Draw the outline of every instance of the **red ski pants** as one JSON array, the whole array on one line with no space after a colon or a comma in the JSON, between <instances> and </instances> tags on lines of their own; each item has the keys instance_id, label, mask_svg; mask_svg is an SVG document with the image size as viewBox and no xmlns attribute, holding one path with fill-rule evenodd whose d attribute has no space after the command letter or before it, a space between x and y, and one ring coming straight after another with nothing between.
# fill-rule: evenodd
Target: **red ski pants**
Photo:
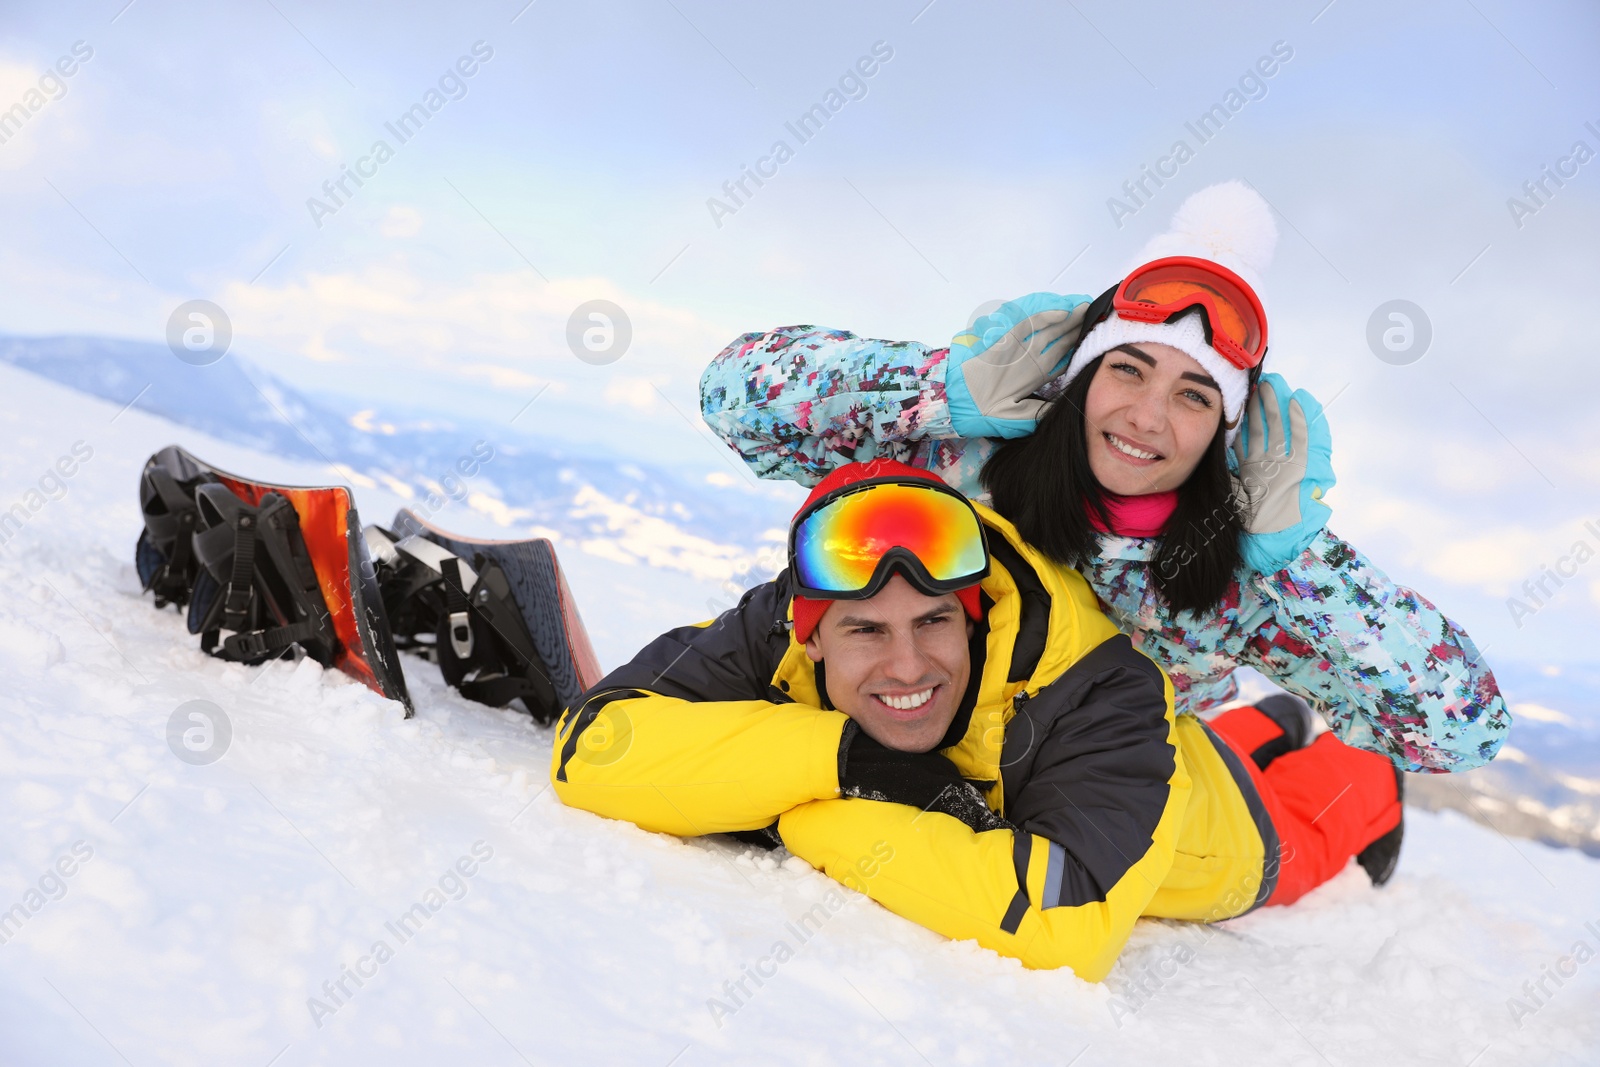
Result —
<instances>
[{"instance_id":1,"label":"red ski pants","mask_svg":"<svg viewBox=\"0 0 1600 1067\"><path fill-rule=\"evenodd\" d=\"M1266 902L1269 906L1291 904L1312 889L1338 874L1353 856L1400 823L1402 811L1392 762L1382 755L1350 747L1326 732L1306 747L1270 756L1284 732L1273 720L1253 707L1240 707L1209 720L1209 725L1239 756L1260 795L1280 840L1280 867L1277 885ZM1254 756L1264 748L1262 769Z\"/></svg>"}]
</instances>

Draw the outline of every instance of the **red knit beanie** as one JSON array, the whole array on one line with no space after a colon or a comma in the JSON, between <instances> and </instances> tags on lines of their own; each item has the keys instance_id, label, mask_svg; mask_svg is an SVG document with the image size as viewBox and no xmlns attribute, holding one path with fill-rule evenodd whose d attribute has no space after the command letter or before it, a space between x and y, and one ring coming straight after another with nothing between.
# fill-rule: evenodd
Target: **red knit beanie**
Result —
<instances>
[{"instance_id":1,"label":"red knit beanie","mask_svg":"<svg viewBox=\"0 0 1600 1067\"><path fill-rule=\"evenodd\" d=\"M942 485L946 484L936 474L894 460L875 459L870 461L852 463L834 470L815 487L796 514L795 519L817 500L840 487L871 479L892 478L927 481ZM793 595L794 638L802 643L808 640L832 601ZM967 613L974 621L982 618L979 585L975 583L955 592Z\"/></svg>"}]
</instances>

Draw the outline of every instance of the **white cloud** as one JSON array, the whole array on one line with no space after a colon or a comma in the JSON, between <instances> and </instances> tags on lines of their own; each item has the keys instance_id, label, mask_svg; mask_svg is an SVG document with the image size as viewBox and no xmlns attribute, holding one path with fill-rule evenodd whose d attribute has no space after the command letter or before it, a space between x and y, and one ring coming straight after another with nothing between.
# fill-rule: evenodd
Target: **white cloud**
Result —
<instances>
[{"instance_id":1,"label":"white cloud","mask_svg":"<svg viewBox=\"0 0 1600 1067\"><path fill-rule=\"evenodd\" d=\"M306 358L316 362L345 362L349 360L349 356L345 353L336 351L328 347L325 336L321 333L315 333L305 340L304 344L299 348L299 353Z\"/></svg>"},{"instance_id":2,"label":"white cloud","mask_svg":"<svg viewBox=\"0 0 1600 1067\"><path fill-rule=\"evenodd\" d=\"M336 163L340 155L339 148L327 134L320 131L309 136L307 140L308 146L314 154L323 160L330 163Z\"/></svg>"},{"instance_id":3,"label":"white cloud","mask_svg":"<svg viewBox=\"0 0 1600 1067\"><path fill-rule=\"evenodd\" d=\"M1574 724L1574 720L1565 713L1534 703L1524 702L1510 704L1510 709L1514 717L1538 722L1570 726Z\"/></svg>"},{"instance_id":4,"label":"white cloud","mask_svg":"<svg viewBox=\"0 0 1600 1067\"><path fill-rule=\"evenodd\" d=\"M388 422L376 422L376 412L373 408L356 412L348 418L348 424L354 428L365 433L374 434L393 435L396 431L395 425Z\"/></svg>"},{"instance_id":5,"label":"white cloud","mask_svg":"<svg viewBox=\"0 0 1600 1067\"><path fill-rule=\"evenodd\" d=\"M565 391L565 384L557 382L552 382L518 369L490 363L468 363L455 366L456 373L464 377L487 380L495 390L531 391L542 385L547 386L554 393L558 394Z\"/></svg>"},{"instance_id":6,"label":"white cloud","mask_svg":"<svg viewBox=\"0 0 1600 1067\"><path fill-rule=\"evenodd\" d=\"M420 211L408 205L392 205L379 226L379 232L386 238L409 238L417 235L422 229L423 219Z\"/></svg>"},{"instance_id":7,"label":"white cloud","mask_svg":"<svg viewBox=\"0 0 1600 1067\"><path fill-rule=\"evenodd\" d=\"M592 371L571 353L566 340L568 319L579 305L596 298L612 301L624 309L632 325L632 343L614 370L647 366L653 371L698 376L706 361L727 342L727 330L711 326L692 311L633 295L606 278L555 278L545 283L526 270L439 279L423 277L401 259L371 262L358 271L308 274L277 286L234 281L217 298L233 318L235 334L319 361L376 357L392 368L425 370L469 378L489 378L496 387L525 389L556 376L586 376ZM637 377L618 394L627 402L641 407L643 395Z\"/></svg>"},{"instance_id":8,"label":"white cloud","mask_svg":"<svg viewBox=\"0 0 1600 1067\"><path fill-rule=\"evenodd\" d=\"M1414 495L1396 496L1365 488L1342 496L1331 525L1358 545L1377 537L1401 545L1405 562L1445 581L1474 588L1497 598L1515 594L1524 580L1539 580L1546 568L1569 556L1580 540L1590 545L1590 552L1600 554L1600 544L1579 518L1541 528L1511 523L1464 523L1460 504L1448 498L1435 502ZM1600 602L1600 581L1590 588L1593 596Z\"/></svg>"},{"instance_id":9,"label":"white cloud","mask_svg":"<svg viewBox=\"0 0 1600 1067\"><path fill-rule=\"evenodd\" d=\"M29 120L23 123L0 148L0 170L17 170L31 162L37 151L38 116L31 116ZM36 89L39 71L28 65L0 60L0 111L10 108L21 100L29 90Z\"/></svg>"},{"instance_id":10,"label":"white cloud","mask_svg":"<svg viewBox=\"0 0 1600 1067\"><path fill-rule=\"evenodd\" d=\"M1499 527L1468 537L1442 540L1432 545L1421 544L1416 547L1426 554L1424 567L1429 573L1458 584L1477 586L1495 595L1505 595L1518 582L1536 570L1539 555L1548 548L1547 535L1521 527Z\"/></svg>"},{"instance_id":11,"label":"white cloud","mask_svg":"<svg viewBox=\"0 0 1600 1067\"><path fill-rule=\"evenodd\" d=\"M80 63L71 77L62 78L54 69L36 67L28 63L0 59L0 114L3 118L4 144L0 144L0 171L20 171L36 158L42 145L48 148L77 141L80 131L65 101L70 97L76 84L82 79L84 67Z\"/></svg>"},{"instance_id":12,"label":"white cloud","mask_svg":"<svg viewBox=\"0 0 1600 1067\"><path fill-rule=\"evenodd\" d=\"M639 411L649 411L657 406L658 396L655 385L648 379L619 376L611 379L607 384L603 393L603 400L608 403L624 405Z\"/></svg>"},{"instance_id":13,"label":"white cloud","mask_svg":"<svg viewBox=\"0 0 1600 1067\"><path fill-rule=\"evenodd\" d=\"M410 483L397 478L387 472L375 469L372 473L379 482L386 488L408 502L415 499L416 494L414 489Z\"/></svg>"}]
</instances>

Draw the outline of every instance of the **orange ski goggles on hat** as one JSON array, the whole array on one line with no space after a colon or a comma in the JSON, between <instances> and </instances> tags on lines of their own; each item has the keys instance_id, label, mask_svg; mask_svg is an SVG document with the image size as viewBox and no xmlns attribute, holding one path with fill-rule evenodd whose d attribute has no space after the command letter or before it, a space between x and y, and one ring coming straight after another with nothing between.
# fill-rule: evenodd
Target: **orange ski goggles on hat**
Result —
<instances>
[{"instance_id":1,"label":"orange ski goggles on hat","mask_svg":"<svg viewBox=\"0 0 1600 1067\"><path fill-rule=\"evenodd\" d=\"M789 529L789 562L795 593L806 598L837 600L867 599L877 594L897 569L925 595L936 596L970 587L989 573L990 559L982 525L974 508L962 494L939 482L888 478L851 483L819 499L799 514Z\"/></svg>"},{"instance_id":2,"label":"orange ski goggles on hat","mask_svg":"<svg viewBox=\"0 0 1600 1067\"><path fill-rule=\"evenodd\" d=\"M1114 288L1111 307L1121 319L1154 323L1168 323L1197 308L1201 310L1207 343L1228 362L1246 371L1258 368L1267 350L1267 325L1262 305L1251 287L1237 274L1210 260L1179 256L1154 260L1139 267Z\"/></svg>"}]
</instances>

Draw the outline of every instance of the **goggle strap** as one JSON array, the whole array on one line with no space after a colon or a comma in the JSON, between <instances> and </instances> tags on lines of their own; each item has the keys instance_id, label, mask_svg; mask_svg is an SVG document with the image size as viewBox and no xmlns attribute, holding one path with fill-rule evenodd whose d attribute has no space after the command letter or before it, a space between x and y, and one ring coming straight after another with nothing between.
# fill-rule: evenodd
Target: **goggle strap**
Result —
<instances>
[{"instance_id":1,"label":"goggle strap","mask_svg":"<svg viewBox=\"0 0 1600 1067\"><path fill-rule=\"evenodd\" d=\"M793 538L793 531L804 525L814 515L839 499L883 485L897 485L939 493L956 498L970 507L970 502L964 495L944 482L888 475L880 478L871 478L838 487L805 507L791 524L791 542Z\"/></svg>"},{"instance_id":2,"label":"goggle strap","mask_svg":"<svg viewBox=\"0 0 1600 1067\"><path fill-rule=\"evenodd\" d=\"M1083 320L1078 336L1072 347L1072 351L1068 355L1069 362L1092 330L1107 319L1112 312L1115 296L1123 283L1119 282L1112 286L1091 302Z\"/></svg>"}]
</instances>

